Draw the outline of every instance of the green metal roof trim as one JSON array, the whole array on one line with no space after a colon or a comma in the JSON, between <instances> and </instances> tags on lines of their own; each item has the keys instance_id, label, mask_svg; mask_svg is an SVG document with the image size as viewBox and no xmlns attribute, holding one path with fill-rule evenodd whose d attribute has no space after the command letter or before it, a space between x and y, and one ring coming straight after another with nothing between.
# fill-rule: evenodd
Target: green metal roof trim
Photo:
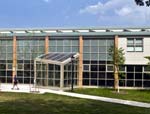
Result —
<instances>
[{"instance_id":1,"label":"green metal roof trim","mask_svg":"<svg viewBox=\"0 0 150 114\"><path fill-rule=\"evenodd\" d=\"M140 35L149 36L150 34L150 27L119 27L121 28L114 27L116 28L110 27L100 27L102 28L96 27L90 27L88 28L44 28L22 29L0 29L0 36L66 36L66 35L70 36L91 35L109 36L119 35L121 36L131 35Z\"/></svg>"}]
</instances>

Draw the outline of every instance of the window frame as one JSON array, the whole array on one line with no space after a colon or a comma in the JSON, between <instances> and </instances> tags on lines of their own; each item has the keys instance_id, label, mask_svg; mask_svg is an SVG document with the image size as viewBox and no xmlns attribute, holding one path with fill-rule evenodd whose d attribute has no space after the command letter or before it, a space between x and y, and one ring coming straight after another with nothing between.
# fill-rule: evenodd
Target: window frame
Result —
<instances>
[{"instance_id":1,"label":"window frame","mask_svg":"<svg viewBox=\"0 0 150 114\"><path fill-rule=\"evenodd\" d=\"M143 52L144 51L143 42L143 38L127 38L127 48L127 52ZM133 40L133 44L131 44L128 42L129 40ZM141 42L141 44L140 44L135 41L137 41L140 40ZM136 50L136 48L140 48L139 47L143 49L139 50ZM128 50L128 48L133 48L133 50Z\"/></svg>"}]
</instances>

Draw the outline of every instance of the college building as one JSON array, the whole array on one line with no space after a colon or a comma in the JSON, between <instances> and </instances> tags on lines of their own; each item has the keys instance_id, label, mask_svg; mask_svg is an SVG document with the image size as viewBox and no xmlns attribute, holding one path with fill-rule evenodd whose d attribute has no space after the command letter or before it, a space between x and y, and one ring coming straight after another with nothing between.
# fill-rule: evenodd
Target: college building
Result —
<instances>
[{"instance_id":1,"label":"college building","mask_svg":"<svg viewBox=\"0 0 150 114\"><path fill-rule=\"evenodd\" d=\"M125 76L119 79L119 84L121 87L148 88L150 87L150 68L147 67L148 60L143 57L150 56L150 28L109 28L89 28L53 28L21 29L0 29L0 79L2 83L12 83L12 77L16 74L20 84L31 84L35 83L41 86L59 87L62 88L66 87L70 87L73 78L74 85L78 87L113 87L114 83L113 67L112 62L112 58L109 53L109 49L113 46L124 49L125 57L125 64L121 66L119 70Z\"/></svg>"}]
</instances>

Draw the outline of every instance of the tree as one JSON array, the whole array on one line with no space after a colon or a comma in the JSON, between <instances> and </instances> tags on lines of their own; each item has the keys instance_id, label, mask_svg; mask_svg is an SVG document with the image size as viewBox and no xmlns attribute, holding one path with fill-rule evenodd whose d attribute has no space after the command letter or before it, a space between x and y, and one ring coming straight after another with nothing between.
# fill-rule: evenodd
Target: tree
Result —
<instances>
[{"instance_id":1,"label":"tree","mask_svg":"<svg viewBox=\"0 0 150 114\"><path fill-rule=\"evenodd\" d=\"M123 65L125 61L125 59L124 54L125 56L124 49L123 48L119 48L119 50L117 47L113 46L111 46L109 50L109 55L112 59L112 61L114 72L114 88L116 91L117 89L119 93L119 74L121 74L121 72L119 70L119 66Z\"/></svg>"},{"instance_id":2,"label":"tree","mask_svg":"<svg viewBox=\"0 0 150 114\"><path fill-rule=\"evenodd\" d=\"M144 58L148 60L147 66L148 64L147 68L149 71L150 67L150 56L145 56Z\"/></svg>"},{"instance_id":3,"label":"tree","mask_svg":"<svg viewBox=\"0 0 150 114\"><path fill-rule=\"evenodd\" d=\"M140 6L144 6L145 4L148 8L150 5L150 0L135 0L136 5Z\"/></svg>"}]
</instances>

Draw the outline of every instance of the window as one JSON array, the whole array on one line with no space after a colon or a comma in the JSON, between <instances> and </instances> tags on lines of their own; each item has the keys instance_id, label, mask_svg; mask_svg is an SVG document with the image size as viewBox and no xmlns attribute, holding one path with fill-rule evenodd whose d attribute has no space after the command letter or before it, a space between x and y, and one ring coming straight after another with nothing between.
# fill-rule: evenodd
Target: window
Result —
<instances>
[{"instance_id":1,"label":"window","mask_svg":"<svg viewBox=\"0 0 150 114\"><path fill-rule=\"evenodd\" d=\"M90 66L88 65L84 65L83 68L84 71L89 71L90 70Z\"/></svg>"},{"instance_id":2,"label":"window","mask_svg":"<svg viewBox=\"0 0 150 114\"><path fill-rule=\"evenodd\" d=\"M143 50L143 38L128 38L127 41L127 51L130 52L142 52Z\"/></svg>"}]
</instances>

